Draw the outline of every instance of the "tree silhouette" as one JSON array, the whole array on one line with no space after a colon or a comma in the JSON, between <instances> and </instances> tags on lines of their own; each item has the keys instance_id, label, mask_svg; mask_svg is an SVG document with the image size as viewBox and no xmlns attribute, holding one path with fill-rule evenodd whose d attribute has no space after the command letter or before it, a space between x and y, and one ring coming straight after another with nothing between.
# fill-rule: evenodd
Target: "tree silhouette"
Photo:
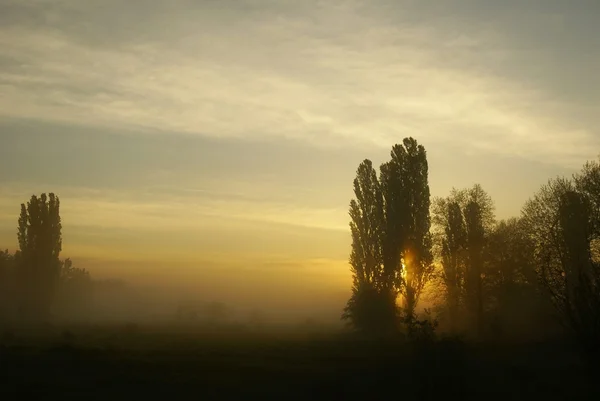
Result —
<instances>
[{"instance_id":1,"label":"tree silhouette","mask_svg":"<svg viewBox=\"0 0 600 401\"><path fill-rule=\"evenodd\" d=\"M60 205L59 198L51 192L47 197L45 193L38 197L33 195L28 203L21 205L21 211L18 223L18 239L20 251L18 264L19 268L19 285L21 297L20 308L21 317L27 319L44 319L48 317L60 275L61 264L59 258L62 245L61 230L61 221L59 211Z\"/></svg>"},{"instance_id":2,"label":"tree silhouette","mask_svg":"<svg viewBox=\"0 0 600 401\"><path fill-rule=\"evenodd\" d=\"M442 267L442 280L446 290L446 302L451 328L457 330L460 310L463 306L467 312L470 329L477 334L481 334L483 327L484 296L483 292L484 256L487 235L494 228L494 206L492 200L478 183L471 188L462 190L453 189L447 198L436 198L433 207L434 236L437 243L436 247Z\"/></svg>"},{"instance_id":3,"label":"tree silhouette","mask_svg":"<svg viewBox=\"0 0 600 401\"><path fill-rule=\"evenodd\" d=\"M488 246L486 258L491 266L486 272L490 278L494 280L498 287L508 286L509 287L519 283L534 283L535 279L534 263L533 258L533 245L527 236L525 227L522 220L515 218L499 221L490 234L488 240Z\"/></svg>"},{"instance_id":4,"label":"tree silhouette","mask_svg":"<svg viewBox=\"0 0 600 401\"><path fill-rule=\"evenodd\" d=\"M447 303L451 328L456 330L456 324L458 320L461 297L463 291L464 273L464 266L467 234L462 213L460 206L457 202L453 201L448 203L446 207L447 221L443 231L445 236L442 241L441 253L444 283L447 291Z\"/></svg>"},{"instance_id":5,"label":"tree silhouette","mask_svg":"<svg viewBox=\"0 0 600 401\"><path fill-rule=\"evenodd\" d=\"M537 273L541 283L557 311L562 323L569 328L588 357L595 359L600 355L600 263L594 250L599 238L598 200L600 196L600 178L598 162L586 164L580 173L575 175L573 180L558 178L551 180L545 185L528 201L523 209L523 219L526 223L527 233L534 246L534 253Z\"/></svg>"},{"instance_id":6,"label":"tree silhouette","mask_svg":"<svg viewBox=\"0 0 600 401\"><path fill-rule=\"evenodd\" d=\"M90 275L88 271L84 269L74 267L70 258L60 262L61 268L56 302L57 310L65 316L71 318L80 318L85 317L89 313L92 302L93 292L93 283Z\"/></svg>"},{"instance_id":7,"label":"tree silhouette","mask_svg":"<svg viewBox=\"0 0 600 401\"><path fill-rule=\"evenodd\" d=\"M385 211L385 226L383 247L385 271L396 280L401 280L405 316L412 317L424 286L433 270L431 247L432 243L430 232L430 192L428 182L428 166L425 148L413 138L405 138L402 145L397 144L392 148L390 161L381 166L381 182Z\"/></svg>"},{"instance_id":8,"label":"tree silhouette","mask_svg":"<svg viewBox=\"0 0 600 401\"><path fill-rule=\"evenodd\" d=\"M15 293L14 283L15 265L15 256L9 253L8 250L0 251L0 319L7 319L12 312L10 306L12 305Z\"/></svg>"},{"instance_id":9,"label":"tree silhouette","mask_svg":"<svg viewBox=\"0 0 600 401\"><path fill-rule=\"evenodd\" d=\"M515 218L499 221L490 234L489 234L484 258L486 263L485 272L485 283L489 306L496 320L495 324L500 324L497 329L509 327L511 332L525 329L524 322L529 323L529 328L534 327L534 321L540 322L540 314L545 311L545 304L539 290L536 276L532 242L527 238L526 228L522 220Z\"/></svg>"},{"instance_id":10,"label":"tree silhouette","mask_svg":"<svg viewBox=\"0 0 600 401\"><path fill-rule=\"evenodd\" d=\"M221 302L214 301L207 303L204 307L204 318L206 323L213 325L219 325L225 323L228 319L231 313L227 305Z\"/></svg>"},{"instance_id":11,"label":"tree silhouette","mask_svg":"<svg viewBox=\"0 0 600 401\"><path fill-rule=\"evenodd\" d=\"M592 260L590 245L592 237L593 227L590 217L591 213L590 205L582 194L574 191L567 191L562 197L559 209L559 220L562 248L562 263L564 267L564 292L561 298L564 310L571 326L580 340L585 350L598 357L600 335L600 264Z\"/></svg>"},{"instance_id":12,"label":"tree silhouette","mask_svg":"<svg viewBox=\"0 0 600 401\"><path fill-rule=\"evenodd\" d=\"M565 290L564 275L564 267L562 263L562 249L560 234L560 209L563 195L573 190L572 182L563 178L558 178L550 181L539 190L525 205L522 212L522 218L527 230L527 234L533 246L536 271L543 286L555 306L559 310L560 314L564 316L562 300Z\"/></svg>"},{"instance_id":13,"label":"tree silhouette","mask_svg":"<svg viewBox=\"0 0 600 401\"><path fill-rule=\"evenodd\" d=\"M592 225L593 235L594 239L600 238L600 160L595 161L588 161L579 173L574 175L574 183L576 190L584 196L589 204L590 218L593 224Z\"/></svg>"},{"instance_id":14,"label":"tree silhouette","mask_svg":"<svg viewBox=\"0 0 600 401\"><path fill-rule=\"evenodd\" d=\"M384 269L383 251L382 247L384 220L382 193L376 172L370 160L366 159L359 165L354 183L354 192L356 199L351 199L349 213L351 220L350 224L352 239L352 248L350 256L350 263L353 280L352 294L344 311L343 318L349 320L356 329L367 332L383 332L393 330L396 324L396 307L395 303L396 291L394 271L390 269Z\"/></svg>"},{"instance_id":15,"label":"tree silhouette","mask_svg":"<svg viewBox=\"0 0 600 401\"><path fill-rule=\"evenodd\" d=\"M574 184L577 191L585 197L589 205L590 218L591 220L592 237L590 245L592 256L595 261L600 261L600 160L587 162L579 173L574 175Z\"/></svg>"},{"instance_id":16,"label":"tree silhouette","mask_svg":"<svg viewBox=\"0 0 600 401\"><path fill-rule=\"evenodd\" d=\"M465 276L465 286L466 304L473 322L474 326L473 328L478 335L482 335L483 322L483 252L485 237L482 216L481 206L474 200L470 200L465 209L465 223L467 235L467 243L468 257L467 270Z\"/></svg>"},{"instance_id":17,"label":"tree silhouette","mask_svg":"<svg viewBox=\"0 0 600 401\"><path fill-rule=\"evenodd\" d=\"M359 167L354 182L355 199L350 202L352 245L350 261L353 278L353 294L347 305L343 317L350 320L355 327L364 329L368 327L378 331L392 330L396 326L397 314L396 299L400 293L403 297L405 315L411 320L424 286L433 270L430 227L430 195L428 183L428 167L425 149L412 138L405 138L402 145L395 145L391 152L391 160L381 166L379 180L371 161L365 159Z\"/></svg>"}]
</instances>

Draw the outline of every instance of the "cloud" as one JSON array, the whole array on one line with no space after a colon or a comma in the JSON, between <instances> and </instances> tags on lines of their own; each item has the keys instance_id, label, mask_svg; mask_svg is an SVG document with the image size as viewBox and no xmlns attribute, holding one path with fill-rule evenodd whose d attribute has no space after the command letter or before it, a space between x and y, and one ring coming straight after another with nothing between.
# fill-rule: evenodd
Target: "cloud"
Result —
<instances>
[{"instance_id":1,"label":"cloud","mask_svg":"<svg viewBox=\"0 0 600 401\"><path fill-rule=\"evenodd\" d=\"M133 191L63 187L54 189L61 199L61 215L63 227L63 255L75 258L95 258L100 260L141 261L158 261L179 266L213 268L220 266L219 261L260 270L262 265L268 262L284 266L290 263L320 264L319 260L346 260L348 251L347 219L345 211L305 207L242 197L230 199L220 193L193 193L156 191L152 189ZM26 201L30 195L27 189L19 186L3 185L0 203L0 241L0 246L13 250L16 245L16 229L20 203Z\"/></svg>"},{"instance_id":2,"label":"cloud","mask_svg":"<svg viewBox=\"0 0 600 401\"><path fill-rule=\"evenodd\" d=\"M426 144L460 143L465 148L572 166L595 155L591 149L600 145L597 132L588 124L597 109L582 100L576 119L572 117L573 103L554 98L549 83L531 81L528 66L523 65L524 78L520 79L514 63L524 59L509 32L500 29L509 27L507 15L500 13L496 20L481 7L469 13L466 6L445 16L434 7L415 6L413 2L228 2L204 2L178 1L169 6L162 2L43 2L3 2L5 20L14 17L0 28L0 45L3 49L0 77L0 113L7 117L32 118L125 129L194 134L224 138L292 138L327 147L374 145L387 148L403 136L414 135ZM530 32L526 39L560 25L560 8L552 18L543 15L533 19L539 31ZM482 17L496 23L489 28L476 19ZM539 52L539 60L548 61L548 52ZM569 65L566 61L554 60L555 65Z\"/></svg>"},{"instance_id":3,"label":"cloud","mask_svg":"<svg viewBox=\"0 0 600 401\"><path fill-rule=\"evenodd\" d=\"M225 192L202 190L180 190L176 192L148 188L144 190L137 188L133 191L113 190L102 188L63 187L53 189L61 198L61 203L63 220L74 226L90 226L100 228L117 228L143 230L159 230L167 232L172 230L209 229L215 230L240 221L274 224L339 231L347 231L347 220L338 218L345 215L345 209L306 207L288 202L280 202L249 198L244 196L230 196ZM2 187L4 196L0 199L1 217L7 218L16 217L8 208L18 211L18 203L25 201L31 196L22 187L6 185ZM260 224L255 229L260 230Z\"/></svg>"}]
</instances>

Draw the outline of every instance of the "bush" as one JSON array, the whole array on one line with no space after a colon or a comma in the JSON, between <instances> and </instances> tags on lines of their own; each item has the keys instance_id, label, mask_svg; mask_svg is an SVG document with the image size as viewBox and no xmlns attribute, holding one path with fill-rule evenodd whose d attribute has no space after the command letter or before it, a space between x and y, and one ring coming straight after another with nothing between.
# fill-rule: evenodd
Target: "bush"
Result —
<instances>
[{"instance_id":1,"label":"bush","mask_svg":"<svg viewBox=\"0 0 600 401\"><path fill-rule=\"evenodd\" d=\"M404 317L404 323L406 327L406 332L408 339L419 344L432 344L436 339L436 330L438 326L438 322L436 319L432 318L430 310L425 310L425 318L420 320L418 318L415 314Z\"/></svg>"}]
</instances>

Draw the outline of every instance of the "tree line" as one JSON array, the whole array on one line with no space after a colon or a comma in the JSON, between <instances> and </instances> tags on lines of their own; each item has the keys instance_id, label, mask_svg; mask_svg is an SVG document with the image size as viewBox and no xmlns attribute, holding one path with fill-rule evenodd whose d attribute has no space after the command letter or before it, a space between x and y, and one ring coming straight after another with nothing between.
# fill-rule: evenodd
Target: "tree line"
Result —
<instances>
[{"instance_id":1,"label":"tree line","mask_svg":"<svg viewBox=\"0 0 600 401\"><path fill-rule=\"evenodd\" d=\"M447 197L430 198L426 149L413 138L405 138L402 143L392 147L390 160L382 164L378 172L369 158L360 163L353 183L355 197L351 200L349 210L352 245L349 261L353 280L351 296L342 315L356 330L373 334L394 333L414 326L417 321L416 309L427 287L436 297L435 320L449 332L480 338L521 330L526 326L545 331L555 322L560 323L587 350L597 353L600 328L600 162L588 161L574 177L549 179L524 205L520 216L498 221L495 217L493 200L480 184L464 189L453 189ZM523 323L519 328L511 320Z\"/></svg>"},{"instance_id":2,"label":"tree line","mask_svg":"<svg viewBox=\"0 0 600 401\"><path fill-rule=\"evenodd\" d=\"M61 259L62 243L62 229L59 197L52 193L47 195L44 193L39 196L33 195L27 203L22 204L17 227L18 248L13 254L6 250L0 252L0 323L7 322L35 323L62 320L88 321L92 319L97 319L110 321L126 319L141 319L151 311L140 306L144 301L136 291L123 282L112 280L95 281L86 269L74 267L71 258ZM226 305L216 302L210 302L205 305L197 303L179 304L173 313L175 321L214 323L223 321L229 315Z\"/></svg>"},{"instance_id":3,"label":"tree line","mask_svg":"<svg viewBox=\"0 0 600 401\"><path fill-rule=\"evenodd\" d=\"M407 138L392 148L389 160L376 169L368 158L359 164L353 184L355 197L351 200L349 210L352 245L349 261L352 275L352 294L341 316L356 330L367 334L432 333L435 328L476 338L545 335L567 331L588 354L600 356L600 161L589 161L571 178L558 177L548 181L523 206L520 216L504 220L496 220L493 200L479 184L463 189L454 189L445 197L431 198L428 180L429 173L426 149L413 138ZM21 206L17 229L18 249L15 253L0 252L0 317L42 322L55 314L84 316L92 298L93 282L87 270L74 267L70 259L61 259L62 233L59 197L52 193L33 197ZM434 302L427 318L420 321L417 310L425 295L433 296Z\"/></svg>"}]
</instances>

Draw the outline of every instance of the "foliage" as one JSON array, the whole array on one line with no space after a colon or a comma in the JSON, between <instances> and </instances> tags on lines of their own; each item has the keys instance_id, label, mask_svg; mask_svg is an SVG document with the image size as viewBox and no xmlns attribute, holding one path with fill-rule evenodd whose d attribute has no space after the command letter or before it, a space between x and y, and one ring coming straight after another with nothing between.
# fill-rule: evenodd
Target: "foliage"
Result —
<instances>
[{"instance_id":1,"label":"foliage","mask_svg":"<svg viewBox=\"0 0 600 401\"><path fill-rule=\"evenodd\" d=\"M60 202L58 197L52 193L47 196L43 194L39 197L33 195L28 203L21 205L21 212L18 222L18 238L20 253L18 266L19 272L19 291L21 295L20 309L23 318L38 320L47 318L54 298L60 275L60 264L59 255L62 248L60 209Z\"/></svg>"},{"instance_id":2,"label":"foliage","mask_svg":"<svg viewBox=\"0 0 600 401\"><path fill-rule=\"evenodd\" d=\"M384 269L383 250L382 244L384 219L383 210L383 200L380 185L375 171L370 160L364 160L359 166L354 183L354 191L356 198L351 200L349 214L351 218L350 224L352 239L352 248L350 256L350 264L353 275L352 295L341 318L348 320L355 329L365 332L375 332L387 329L395 324L395 313L388 313L395 308L395 272Z\"/></svg>"},{"instance_id":3,"label":"foliage","mask_svg":"<svg viewBox=\"0 0 600 401\"><path fill-rule=\"evenodd\" d=\"M354 191L356 198L351 200L349 214L351 218L350 224L352 239L352 249L350 257L350 262L355 288L364 283L372 286L378 290L390 289L391 272L385 272L383 268L383 259L381 242L383 234L383 213L382 208L383 202L382 195L376 172L370 160L364 160L357 170L357 176L354 181Z\"/></svg>"},{"instance_id":4,"label":"foliage","mask_svg":"<svg viewBox=\"0 0 600 401\"><path fill-rule=\"evenodd\" d=\"M81 317L89 313L92 300L93 283L89 274L85 269L75 268L70 259L62 260L59 257L62 247L60 208L60 202L58 197L52 193L48 195L32 196L27 204L22 204L18 224L17 239L20 248L12 255L7 250L0 253L0 295L1 305L0 313L2 318L29 321L47 320L53 311L64 317Z\"/></svg>"},{"instance_id":5,"label":"foliage","mask_svg":"<svg viewBox=\"0 0 600 401\"><path fill-rule=\"evenodd\" d=\"M535 271L534 250L532 243L527 235L526 227L521 219L513 218L500 221L489 235L485 252L485 272L484 291L486 295L487 312L493 321L492 325L497 334L516 336L533 335L532 330L545 324L544 320L550 316L550 306L540 290Z\"/></svg>"},{"instance_id":6,"label":"foliage","mask_svg":"<svg viewBox=\"0 0 600 401\"><path fill-rule=\"evenodd\" d=\"M384 250L386 271L394 271L397 280L401 281L399 290L402 294L406 314L413 314L425 285L433 270L431 247L430 223L430 192L428 182L428 166L425 148L413 138L405 138L402 145L398 144L392 148L390 161L382 165L380 177L385 209L385 233Z\"/></svg>"},{"instance_id":7,"label":"foliage","mask_svg":"<svg viewBox=\"0 0 600 401\"><path fill-rule=\"evenodd\" d=\"M561 178L551 180L545 185L528 201L523 209L523 220L534 251L535 270L542 286L555 308L563 324L571 330L580 345L588 355L598 356L600 352L600 264L595 255L594 247L600 237L599 233L598 202L600 198L600 168L597 162L586 164L580 173L575 175L572 180Z\"/></svg>"},{"instance_id":8,"label":"foliage","mask_svg":"<svg viewBox=\"0 0 600 401\"><path fill-rule=\"evenodd\" d=\"M484 296L483 291L484 263L484 254L487 244L487 237L493 229L495 222L493 201L480 185L476 184L472 188L460 190L453 189L448 197L435 199L432 207L434 248L441 266L441 274L446 293L446 301L451 328L456 331L461 311L466 312L471 332L481 335L483 328Z\"/></svg>"},{"instance_id":9,"label":"foliage","mask_svg":"<svg viewBox=\"0 0 600 401\"><path fill-rule=\"evenodd\" d=\"M349 213L351 220L352 249L350 257L350 263L353 276L353 293L343 315L356 328L360 330L389 330L397 326L396 298L401 294L406 314L413 314L425 284L433 271L430 228L430 196L428 182L428 167L425 149L412 138L405 138L402 145L395 145L391 152L391 160L381 166L379 179L370 159L365 160L359 165L354 183L354 193L356 198L351 200ZM387 322L375 322L384 318ZM372 325L370 329L364 325Z\"/></svg>"},{"instance_id":10,"label":"foliage","mask_svg":"<svg viewBox=\"0 0 600 401\"><path fill-rule=\"evenodd\" d=\"M359 283L357 287L353 289L353 293L344 310L343 318L349 321L354 328L363 333L371 335L385 335L397 332L398 312L395 302L395 298L388 292L378 290L367 283Z\"/></svg>"},{"instance_id":11,"label":"foliage","mask_svg":"<svg viewBox=\"0 0 600 401\"><path fill-rule=\"evenodd\" d=\"M416 314L408 315L404 317L408 338L412 341L414 341L421 345L430 345L437 339L436 330L439 324L437 319L433 318L430 309L425 309L425 318L419 319Z\"/></svg>"}]
</instances>

